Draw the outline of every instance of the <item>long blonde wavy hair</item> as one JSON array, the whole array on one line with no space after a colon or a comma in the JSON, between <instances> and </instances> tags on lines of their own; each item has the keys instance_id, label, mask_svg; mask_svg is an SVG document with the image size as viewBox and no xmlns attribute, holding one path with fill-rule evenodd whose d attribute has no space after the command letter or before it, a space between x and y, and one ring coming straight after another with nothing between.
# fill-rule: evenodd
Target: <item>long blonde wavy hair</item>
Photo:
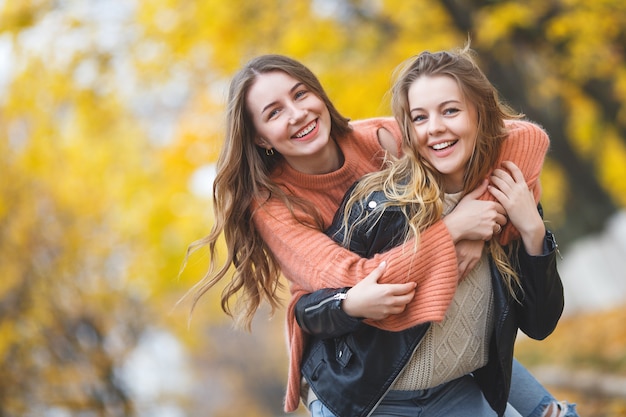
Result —
<instances>
[{"instance_id":1,"label":"long blonde wavy hair","mask_svg":"<svg viewBox=\"0 0 626 417\"><path fill-rule=\"evenodd\" d=\"M352 130L348 120L338 112L328 97L316 76L305 66L298 61L282 55L270 54L253 58L235 74L230 83L226 114L226 135L217 163L217 173L213 186L214 224L209 235L191 244L188 249L186 260L196 250L208 246L211 260L208 271L188 294L192 297L191 314L202 296L220 281L231 276L221 295L222 310L235 319L235 325L249 330L253 317L262 301L267 301L273 312L281 303L278 291L281 287L279 265L255 228L252 218L252 205L274 197L284 202L295 217L309 226L321 229L321 220L317 211L309 202L286 193L270 179L271 170L285 159L276 150L271 156L255 144L256 131L246 101L248 91L260 75L278 71L284 72L304 84L326 104L331 118L330 136L336 140L340 139ZM223 235L227 248L226 259L220 266L217 262L217 240ZM305 220L295 215L295 208L306 214ZM236 298L235 308L230 307L232 298Z\"/></svg>"},{"instance_id":2,"label":"long blonde wavy hair","mask_svg":"<svg viewBox=\"0 0 626 417\"><path fill-rule=\"evenodd\" d=\"M395 81L391 89L393 113L401 129L402 137L403 157L389 163L383 170L366 175L358 184L347 203L343 225L346 244L356 224L347 224L351 209L369 196L373 191L382 190L389 201L373 209L362 222L371 226L388 206L398 206L406 218L408 226L404 241L414 238L416 246L419 241L420 232L440 219L443 212L443 192L440 188L444 177L418 153L417 140L410 114L408 91L412 84L421 77L444 76L450 77L456 81L465 98L476 106L478 118L478 128L475 148L466 168L463 183L463 196L475 189L495 167L504 141L508 133L503 120L523 117L499 100L497 91L477 65L471 49L467 45L461 49L452 51L424 52L409 59L399 66L395 74ZM512 296L518 299L515 289L519 287L514 244L506 251L494 238L488 244L492 258L503 277Z\"/></svg>"}]
</instances>

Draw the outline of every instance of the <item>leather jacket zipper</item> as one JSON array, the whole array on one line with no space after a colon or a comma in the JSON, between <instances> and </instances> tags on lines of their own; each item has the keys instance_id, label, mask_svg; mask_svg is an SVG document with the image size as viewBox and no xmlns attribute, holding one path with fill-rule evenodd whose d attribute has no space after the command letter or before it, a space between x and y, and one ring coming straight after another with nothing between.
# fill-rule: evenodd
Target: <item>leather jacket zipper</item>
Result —
<instances>
[{"instance_id":1,"label":"leather jacket zipper","mask_svg":"<svg viewBox=\"0 0 626 417\"><path fill-rule=\"evenodd\" d=\"M306 307L304 311L306 313L316 310L322 307L326 304L330 302L340 300L340 301L346 299L348 293L344 292L340 292L333 295L322 300L316 304L311 306Z\"/></svg>"},{"instance_id":2,"label":"leather jacket zipper","mask_svg":"<svg viewBox=\"0 0 626 417\"><path fill-rule=\"evenodd\" d=\"M385 392L378 400L375 405L367 415L366 417L370 417L376 410L378 406L383 400L389 391L391 391L393 386L409 363L411 359L424 339L424 334L415 347L412 354L402 368L395 377L393 381L389 386Z\"/></svg>"}]
</instances>

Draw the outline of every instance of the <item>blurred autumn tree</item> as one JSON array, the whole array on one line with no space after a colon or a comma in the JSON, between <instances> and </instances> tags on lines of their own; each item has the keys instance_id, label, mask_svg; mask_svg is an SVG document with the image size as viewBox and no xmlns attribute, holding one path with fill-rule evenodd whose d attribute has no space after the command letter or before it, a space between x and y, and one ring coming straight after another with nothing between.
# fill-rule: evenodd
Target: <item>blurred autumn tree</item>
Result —
<instances>
[{"instance_id":1,"label":"blurred autumn tree","mask_svg":"<svg viewBox=\"0 0 626 417\"><path fill-rule=\"evenodd\" d=\"M129 1L23 0L0 3L0 74L0 147L0 260L4 274L0 288L0 349L4 364L0 372L0 416L43 415L50 410L67 414L132 415L141 413L120 371L144 334L154 328L165 328L175 333L213 369L227 353L231 362L250 351L238 351L225 330L208 334L205 326L224 326L225 318L219 309L219 291L212 291L202 302L191 331L186 330L185 311L169 314L176 301L202 272L207 260L194 258L179 282L176 278L187 244L208 232L211 222L209 202L193 190L211 188L201 173L209 171L221 144L225 88L232 73L250 57L270 51L290 55L304 62L319 76L338 108L353 119L389 113L387 92L395 65L419 52L460 46L470 37L484 69L510 104L547 128L553 143L543 177L545 209L563 244L602 228L607 217L626 204L626 67L624 59L626 4L619 0L440 1L360 0L281 0ZM254 365L227 374L237 394L237 407L218 399L200 405L211 415L279 415L285 365L271 346L283 345L280 323L271 330L260 324L264 343L242 342L241 346L255 345ZM214 377L199 388L219 393ZM178 407L192 409L189 398L179 398ZM254 391L259 374L267 391ZM259 362L271 355L273 364L259 368Z\"/></svg>"}]
</instances>

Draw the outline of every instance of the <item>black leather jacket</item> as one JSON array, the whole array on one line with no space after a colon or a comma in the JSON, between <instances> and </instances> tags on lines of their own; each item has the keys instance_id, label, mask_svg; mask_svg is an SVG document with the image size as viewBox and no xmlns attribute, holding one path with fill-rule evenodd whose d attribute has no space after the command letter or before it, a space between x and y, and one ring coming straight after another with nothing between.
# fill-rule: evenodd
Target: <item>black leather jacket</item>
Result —
<instances>
[{"instance_id":1,"label":"black leather jacket","mask_svg":"<svg viewBox=\"0 0 626 417\"><path fill-rule=\"evenodd\" d=\"M358 319L347 315L341 308L342 296L349 288L337 289L323 289L302 297L296 305L296 319L300 326L311 335L304 353L301 369L303 375L319 399L338 417L368 416L385 395L408 361L431 324L426 323L398 332L385 331L368 325ZM487 365L473 373L476 380L492 408L502 417L507 404L511 377L514 343L519 328L532 339L543 339L552 333L562 313L564 302L563 289L556 265L556 243L552 234L547 230L544 242L544 254L540 256L529 256L521 246L518 254L520 279L524 290L518 293L521 304L512 298L499 272L490 259L490 266L494 296L494 326ZM351 236L350 249L367 257L396 245L406 225L404 217L393 207L386 210L373 229L366 224ZM338 231L344 211L340 209L327 233L339 242L343 237ZM381 193L375 193L367 200L379 203L386 197ZM363 215L363 211L353 210L351 222Z\"/></svg>"}]
</instances>

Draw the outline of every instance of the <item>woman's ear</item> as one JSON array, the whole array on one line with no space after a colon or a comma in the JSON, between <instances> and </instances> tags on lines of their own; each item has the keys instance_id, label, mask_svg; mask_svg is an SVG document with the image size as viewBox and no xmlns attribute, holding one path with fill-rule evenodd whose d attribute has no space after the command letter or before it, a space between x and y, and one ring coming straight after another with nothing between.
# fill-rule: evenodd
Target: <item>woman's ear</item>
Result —
<instances>
[{"instance_id":1,"label":"woman's ear","mask_svg":"<svg viewBox=\"0 0 626 417\"><path fill-rule=\"evenodd\" d=\"M266 149L272 148L271 147L267 141L261 137L256 137L254 141L256 145Z\"/></svg>"}]
</instances>

